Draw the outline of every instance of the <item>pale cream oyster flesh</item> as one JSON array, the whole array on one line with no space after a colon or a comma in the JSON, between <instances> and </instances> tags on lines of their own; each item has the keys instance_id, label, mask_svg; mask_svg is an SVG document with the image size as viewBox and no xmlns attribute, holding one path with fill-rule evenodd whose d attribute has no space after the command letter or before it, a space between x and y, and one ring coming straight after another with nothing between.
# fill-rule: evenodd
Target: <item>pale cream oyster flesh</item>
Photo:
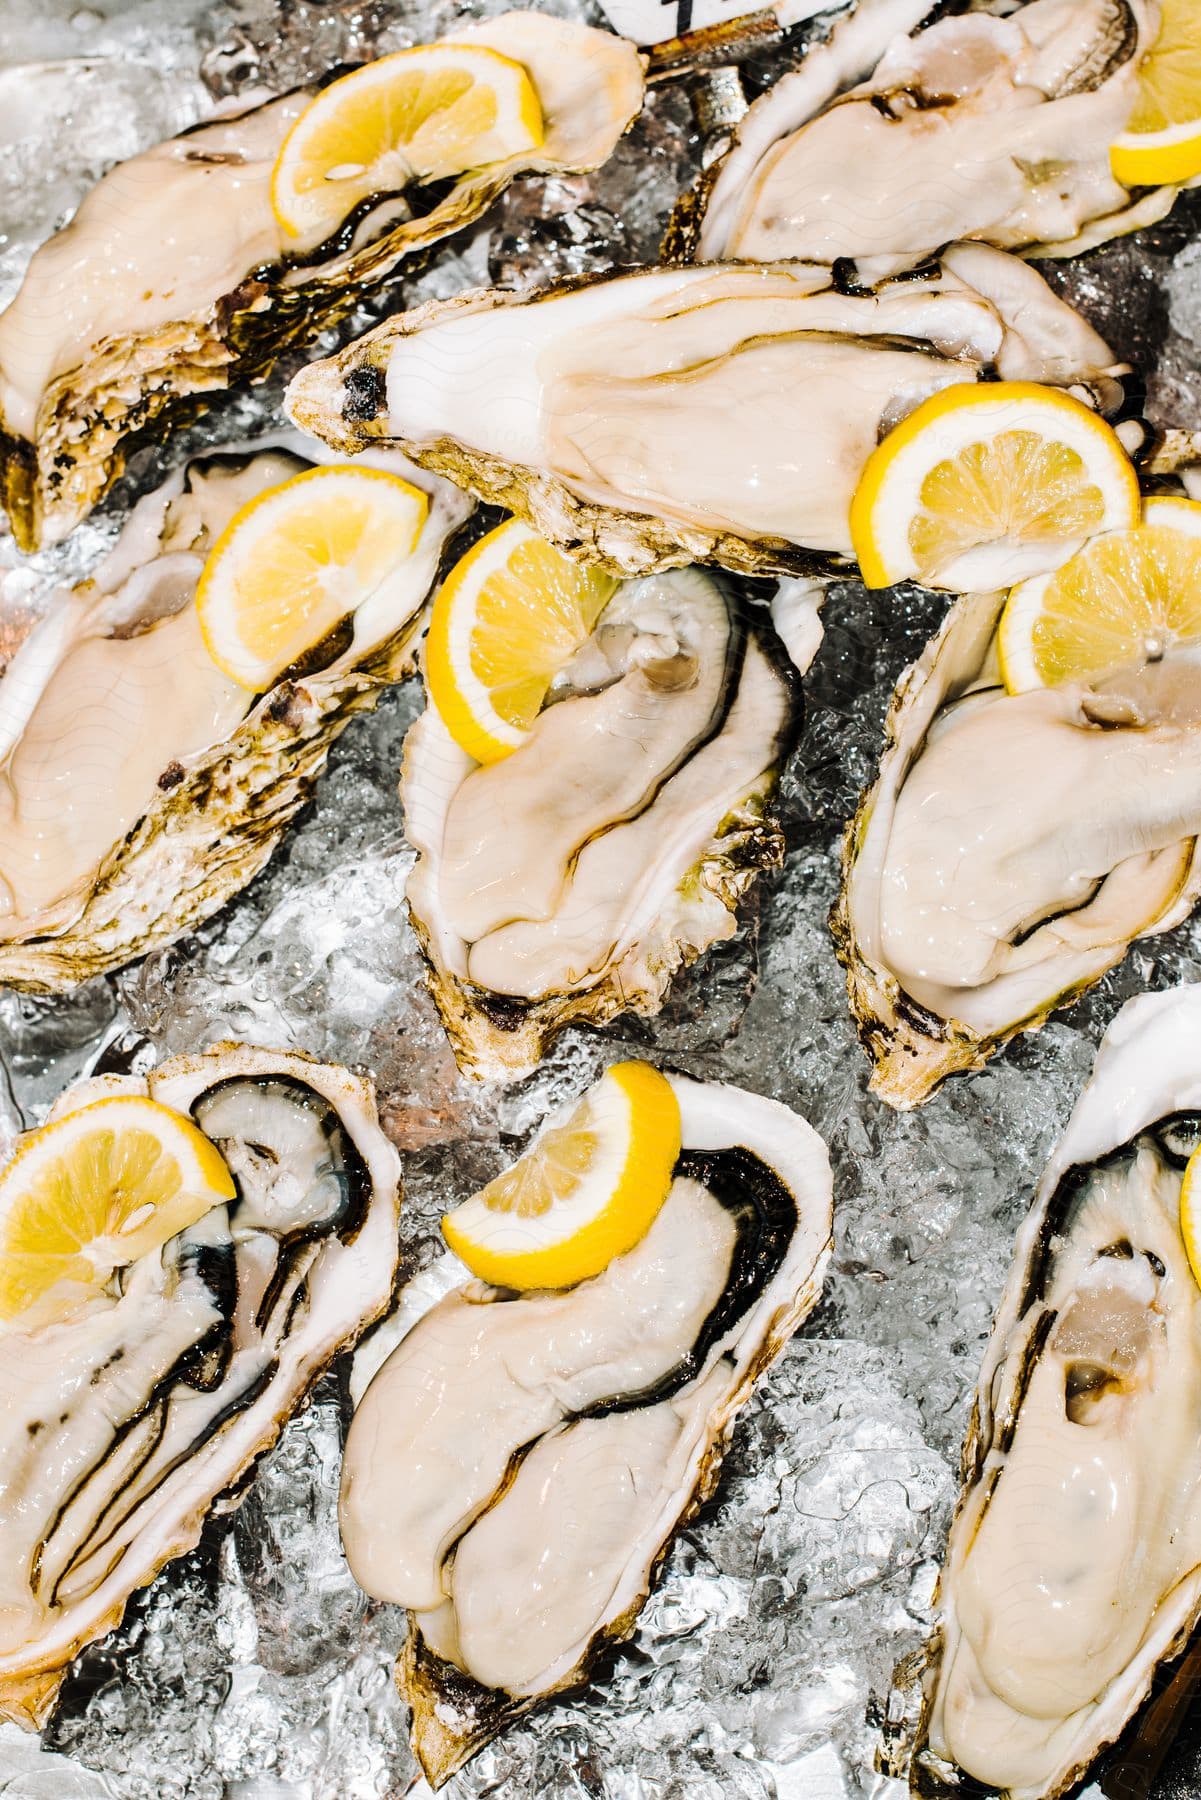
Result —
<instances>
[{"instance_id":1,"label":"pale cream oyster flesh","mask_svg":"<svg viewBox=\"0 0 1201 1800\"><path fill-rule=\"evenodd\" d=\"M271 172L286 134L317 90L305 88L213 119L114 167L85 198L72 221L36 253L18 295L0 317L0 494L23 550L58 541L91 509L119 474L132 444L178 418L182 401L262 376L287 346L313 338L404 262L478 218L518 174L584 171L604 162L642 105L644 63L632 45L610 33L527 11L461 26L443 41L491 49L524 66L541 102L545 135L539 149L460 175L449 188L395 190L360 201L333 236L318 244L286 236L271 207Z\"/></svg>"},{"instance_id":2,"label":"pale cream oyster flesh","mask_svg":"<svg viewBox=\"0 0 1201 1800\"><path fill-rule=\"evenodd\" d=\"M525 742L498 762L480 766L455 744L432 702L406 737L401 791L408 835L419 855L406 887L411 916L430 965L431 986L460 1064L478 1076L519 1079L536 1067L556 1033L571 1022L603 1023L620 1012L656 1012L675 971L735 930L735 907L759 871L783 862L783 838L770 809L777 778L801 725L800 681L762 608L738 602L721 580L695 567L619 584L592 634L556 680Z\"/></svg>"},{"instance_id":3,"label":"pale cream oyster flesh","mask_svg":"<svg viewBox=\"0 0 1201 1800\"><path fill-rule=\"evenodd\" d=\"M32 1330L9 1324L0 1339L0 1715L32 1729L48 1717L64 1674L81 1648L117 1625L130 1595L197 1542L209 1511L237 1503L233 1494L334 1356L390 1305L398 1259L399 1159L379 1128L371 1086L341 1069L297 1055L228 1045L163 1063L145 1078L109 1075L77 1083L60 1098L51 1115L55 1120L108 1095L143 1094L191 1118L221 1152L238 1185L235 1200L211 1208L197 1224L113 1277L105 1288L60 1321Z\"/></svg>"},{"instance_id":4,"label":"pale cream oyster flesh","mask_svg":"<svg viewBox=\"0 0 1201 1800\"><path fill-rule=\"evenodd\" d=\"M398 1669L398 1685L413 1711L413 1746L435 1787L507 1724L546 1697L584 1684L606 1646L630 1635L671 1535L713 1490L738 1409L820 1295L831 1231L831 1177L826 1148L812 1128L780 1104L733 1088L672 1077L681 1107L683 1149L667 1201L643 1241L596 1277L566 1291L516 1294L462 1281L463 1266L450 1257L449 1290L430 1307L431 1279L401 1302L399 1343L371 1380L350 1427L343 1471L340 1525L351 1568L368 1593L410 1609L410 1638Z\"/></svg>"},{"instance_id":5,"label":"pale cream oyster flesh","mask_svg":"<svg viewBox=\"0 0 1201 1800\"><path fill-rule=\"evenodd\" d=\"M632 575L701 560L746 572L806 572L817 553L850 555L849 504L865 461L881 435L932 392L991 373L1078 387L1108 404L1119 396L1110 350L1029 268L983 246L964 246L929 273L860 293L842 293L826 271L776 267L664 268L572 283L527 298L500 291L477 291L393 317L338 356L302 370L289 387L287 407L295 422L344 454L380 443L401 446L414 460L526 518L542 536L579 557Z\"/></svg>"},{"instance_id":6,"label":"pale cream oyster flesh","mask_svg":"<svg viewBox=\"0 0 1201 1800\"><path fill-rule=\"evenodd\" d=\"M792 258L826 266L849 260L871 278L920 263L953 240L972 239L1033 254L1072 254L1163 217L1179 189L1168 187L1132 193L1114 179L1108 149L1125 128L1137 99L1139 59L1154 41L1161 17L1157 0L1032 0L1011 9L968 8L921 26L931 12L926 0L861 0L820 45L754 103L738 127L735 144L681 204L669 233L668 247L703 260Z\"/></svg>"},{"instance_id":7,"label":"pale cream oyster flesh","mask_svg":"<svg viewBox=\"0 0 1201 1800\"><path fill-rule=\"evenodd\" d=\"M944 1559L922 1727L910 1783L918 1796L1006 1794L1012 1800L1053 1800L1073 1787L1101 1750L1116 1740L1148 1694L1158 1666L1180 1651L1201 1617L1201 1297L1180 1230L1182 1172L1201 1139L1201 987L1133 999L1118 1015L1098 1053L1095 1071L1045 1172L1031 1213L1018 1235L1014 1260L985 1353L963 1456L963 1488Z\"/></svg>"},{"instance_id":8,"label":"pale cream oyster flesh","mask_svg":"<svg viewBox=\"0 0 1201 1800\"><path fill-rule=\"evenodd\" d=\"M242 504L308 466L292 444L198 457L138 504L94 578L58 596L15 654L0 680L0 984L35 991L59 991L173 940L219 907L257 873L308 796L333 741L353 716L413 666L413 647L447 539L471 508L456 490L438 482L417 547L314 654L307 672L293 671L257 696L220 671L203 643L194 602L207 551Z\"/></svg>"},{"instance_id":9,"label":"pale cream oyster flesh","mask_svg":"<svg viewBox=\"0 0 1201 1800\"><path fill-rule=\"evenodd\" d=\"M996 636L1004 595L971 595L958 599L921 659L901 678L889 717L879 774L846 834L842 892L831 920L861 1035L876 1065L871 1086L894 1106L918 1105L947 1074L978 1067L1015 1033L1036 1027L1120 961L1134 938L1169 929L1188 915L1201 889L1196 840L1201 828L1201 690L1197 644L1182 644L1160 660L1021 694L1007 693L998 669Z\"/></svg>"}]
</instances>

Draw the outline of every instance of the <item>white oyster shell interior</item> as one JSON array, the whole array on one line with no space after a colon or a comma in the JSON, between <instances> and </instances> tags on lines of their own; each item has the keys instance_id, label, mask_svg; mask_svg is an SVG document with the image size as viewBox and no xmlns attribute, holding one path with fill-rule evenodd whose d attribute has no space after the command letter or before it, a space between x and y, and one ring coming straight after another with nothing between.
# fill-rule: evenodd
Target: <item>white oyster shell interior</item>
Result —
<instances>
[{"instance_id":1,"label":"white oyster shell interior","mask_svg":"<svg viewBox=\"0 0 1201 1800\"><path fill-rule=\"evenodd\" d=\"M205 1514L269 1445L330 1358L388 1305L397 1263L398 1158L378 1126L371 1090L345 1071L292 1055L226 1046L202 1056L176 1059L141 1077L105 1077L79 1083L56 1103L56 1119L108 1094L141 1092L196 1119L221 1149L238 1181L239 1197L138 1263L63 1321L28 1332L11 1325L0 1337L0 1711L26 1725L42 1721L69 1661L80 1647L116 1623L130 1594L197 1539Z\"/></svg>"},{"instance_id":2,"label":"white oyster shell interior","mask_svg":"<svg viewBox=\"0 0 1201 1800\"><path fill-rule=\"evenodd\" d=\"M1160 15L1156 0L1033 0L1001 18L981 9L942 18L910 36L928 10L917 0L865 0L803 64L760 99L739 128L739 143L713 184L699 238L698 256L763 261L786 257L827 264L849 257L878 275L919 262L953 239L976 238L1004 249L1071 242L1093 221L1119 221L1131 198L1110 172L1108 150L1133 111L1140 52L1154 40Z\"/></svg>"},{"instance_id":3,"label":"white oyster shell interior","mask_svg":"<svg viewBox=\"0 0 1201 1800\"><path fill-rule=\"evenodd\" d=\"M1201 1098L1201 989L1193 987L1135 1000L1119 1014L1098 1055L1095 1071L1044 1176L1036 1205L1018 1237L1015 1259L981 1371L972 1473L951 1532L940 1596L944 1638L928 1719L928 1755L1020 1800L1038 1800L1063 1792L1103 1746L1115 1740L1149 1689L1154 1671L1194 1624L1201 1604L1201 1462L1194 1423L1201 1403L1201 1292L1190 1269L1179 1226L1181 1171L1196 1140Z\"/></svg>"},{"instance_id":4,"label":"white oyster shell interior","mask_svg":"<svg viewBox=\"0 0 1201 1800\"><path fill-rule=\"evenodd\" d=\"M1197 649L1185 646L1156 665L1118 671L1098 681L1011 695L1000 685L994 635L1003 602L1000 596L972 596L956 602L939 638L910 681L863 837L849 870L848 902L856 953L886 971L919 1005L983 1038L1004 1036L1120 959L1131 938L1174 922L1191 905L1196 836L1201 829L1201 711L1197 703Z\"/></svg>"},{"instance_id":5,"label":"white oyster shell interior","mask_svg":"<svg viewBox=\"0 0 1201 1800\"><path fill-rule=\"evenodd\" d=\"M490 991L529 1001L590 988L640 943L669 908L680 882L696 867L724 817L776 766L794 706L789 687L735 614L721 584L701 570L689 569L622 584L524 744L497 763L478 768L454 746L432 705L409 734L402 790L410 837L421 853L406 893L439 962L457 977Z\"/></svg>"},{"instance_id":6,"label":"white oyster shell interior","mask_svg":"<svg viewBox=\"0 0 1201 1800\"><path fill-rule=\"evenodd\" d=\"M290 435L267 447L197 459L136 506L116 544L92 580L62 594L18 650L0 680L0 942L60 929L79 915L99 871L142 817L231 736L261 701L218 669L202 640L193 600L208 550L241 505L322 457ZM471 509L460 495L386 452L380 460L437 490L415 551L373 592L363 595L354 614L353 637L330 669L351 668L414 620L430 589L447 532Z\"/></svg>"},{"instance_id":7,"label":"white oyster shell interior","mask_svg":"<svg viewBox=\"0 0 1201 1800\"><path fill-rule=\"evenodd\" d=\"M273 166L287 132L313 95L302 89L233 115L218 117L114 167L85 198L71 223L37 251L19 294L0 316L0 417L9 432L35 441L43 399L51 385L111 340L148 338L173 322L201 317L253 272L321 247L285 235L273 212L270 189ZM544 139L538 150L488 167L489 196L520 170L579 169L603 161L642 103L642 62L633 47L607 33L532 12L513 11L496 20L474 22L446 35L445 41L482 45L523 64L533 80L543 111ZM354 277L349 261L359 244L411 215L407 204L393 196L371 211L354 245L331 247L316 267L301 261L289 283L300 287L317 273L330 282ZM459 223L452 198L448 222L438 210L428 229L437 235ZM426 229L418 217L411 232L416 246Z\"/></svg>"},{"instance_id":8,"label":"white oyster shell interior","mask_svg":"<svg viewBox=\"0 0 1201 1800\"><path fill-rule=\"evenodd\" d=\"M367 356L386 365L387 433L392 441L470 485L477 469L520 469L529 487L529 517L543 534L568 543L581 529L555 498L556 492L608 514L595 528L595 548L606 560L632 571L648 566L636 517L649 515L693 553L725 560L721 536L850 554L849 505L864 464L879 437L929 394L995 367L1009 376L1097 388L1115 366L1106 345L1032 271L981 245L952 253L938 272L855 295L833 287L828 272L791 265L667 268L619 277L522 301L482 294L428 307L383 326ZM343 382L356 352L311 367L293 380L287 404L297 423L341 445L356 431Z\"/></svg>"},{"instance_id":9,"label":"white oyster shell interior","mask_svg":"<svg viewBox=\"0 0 1201 1800\"><path fill-rule=\"evenodd\" d=\"M485 1685L527 1699L569 1682L596 1637L642 1601L659 1550L677 1523L752 1376L816 1300L828 1251L831 1184L826 1149L812 1129L781 1105L734 1089L671 1077L681 1105L684 1151L742 1149L761 1162L790 1198L786 1248L764 1282L708 1343L702 1334L731 1283L739 1226L701 1181L682 1172L646 1238L594 1279L565 1292L508 1296L469 1283L403 1313L403 1335L363 1393L348 1437L340 1520L351 1567L368 1592L410 1606L427 1644ZM688 1379L660 1398L654 1392L698 1346ZM643 1403L606 1411L607 1400L643 1395ZM375 1367L380 1348L369 1344L363 1354Z\"/></svg>"}]
</instances>

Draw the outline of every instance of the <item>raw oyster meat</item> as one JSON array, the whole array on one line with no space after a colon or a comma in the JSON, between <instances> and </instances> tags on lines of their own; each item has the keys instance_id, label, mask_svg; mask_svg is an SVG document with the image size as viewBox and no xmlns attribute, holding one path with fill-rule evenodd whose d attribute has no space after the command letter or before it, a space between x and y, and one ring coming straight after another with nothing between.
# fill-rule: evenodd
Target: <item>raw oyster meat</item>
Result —
<instances>
[{"instance_id":1,"label":"raw oyster meat","mask_svg":"<svg viewBox=\"0 0 1201 1800\"><path fill-rule=\"evenodd\" d=\"M722 581L695 567L619 584L591 636L559 679L524 744L500 761L481 767L456 745L432 702L406 737L401 791L408 835L419 855L406 887L411 917L430 966L430 984L460 1064L477 1075L516 1080L534 1069L557 1032L573 1021L600 1024L625 1011L655 1012L675 971L735 930L735 907L759 870L783 862L783 838L770 809L776 781L800 727L800 681L761 608L738 603Z\"/></svg>"},{"instance_id":2,"label":"raw oyster meat","mask_svg":"<svg viewBox=\"0 0 1201 1800\"><path fill-rule=\"evenodd\" d=\"M1201 1138L1201 987L1192 986L1129 1001L1106 1034L1091 1078L1042 1178L1031 1214L1023 1226L985 1355L963 1454L963 1487L944 1562L926 1708L910 1785L917 1796L1006 1794L1012 1800L1051 1800L1073 1786L1101 1749L1115 1741L1149 1692L1157 1667L1182 1649L1201 1616L1201 1462L1196 1425L1201 1402L1201 1296L1180 1232L1181 1173Z\"/></svg>"},{"instance_id":3,"label":"raw oyster meat","mask_svg":"<svg viewBox=\"0 0 1201 1800\"><path fill-rule=\"evenodd\" d=\"M983 6L946 14L915 31L931 10L925 0L861 0L827 40L758 100L738 126L736 143L678 208L666 241L670 255L761 261L788 258L829 266L848 260L869 280L920 263L953 239L973 239L1030 254L1070 254L1155 221L1169 211L1178 187L1131 193L1111 175L1108 146L1124 129L1136 102L1139 58L1156 38L1160 10L1156 0L1030 0L1001 16Z\"/></svg>"},{"instance_id":4,"label":"raw oyster meat","mask_svg":"<svg viewBox=\"0 0 1201 1800\"><path fill-rule=\"evenodd\" d=\"M390 1304L398 1261L399 1159L379 1128L371 1087L346 1071L297 1055L228 1045L163 1063L146 1077L104 1076L77 1083L58 1099L53 1119L109 1095L143 1093L193 1119L223 1154L237 1184L237 1197L137 1262L77 1312L34 1331L10 1324L0 1336L0 1715L32 1729L46 1720L72 1657L118 1622L131 1594L197 1541L207 1512L236 1503L240 1485L330 1361Z\"/></svg>"},{"instance_id":5,"label":"raw oyster meat","mask_svg":"<svg viewBox=\"0 0 1201 1800\"><path fill-rule=\"evenodd\" d=\"M399 444L414 460L526 518L542 536L580 558L632 575L700 560L744 572L807 572L819 552L845 558L851 551L848 509L860 472L880 435L932 392L992 371L1079 387L1109 403L1118 393L1108 346L1029 269L1014 273L1007 258L970 245L924 276L848 294L826 272L779 266L664 268L574 282L524 298L504 291L477 291L391 318L339 355L301 371L289 386L287 406L294 421L344 454L375 444Z\"/></svg>"},{"instance_id":6,"label":"raw oyster meat","mask_svg":"<svg viewBox=\"0 0 1201 1800\"><path fill-rule=\"evenodd\" d=\"M1000 679L995 638L1005 595L960 597L920 660L904 674L894 695L877 781L865 794L844 840L843 887L831 921L860 1033L876 1065L871 1086L895 1107L919 1105L948 1074L980 1067L1008 1038L1039 1025L1123 958L1133 938L1168 930L1187 916L1201 890L1201 711L1197 644L1182 644L1162 659L1098 678L1011 696Z\"/></svg>"},{"instance_id":7,"label":"raw oyster meat","mask_svg":"<svg viewBox=\"0 0 1201 1800\"><path fill-rule=\"evenodd\" d=\"M819 1298L830 1245L831 1177L825 1145L809 1125L778 1103L724 1086L671 1077L681 1106L683 1148L669 1196L644 1240L600 1275L568 1291L515 1294L471 1282L456 1286L419 1318L401 1302L401 1340L371 1381L350 1426L343 1472L341 1524L351 1569L369 1594L410 1608L410 1637L398 1669L399 1688L411 1707L413 1745L432 1785L438 1785L505 1726L544 1698L584 1684L606 1647L630 1635L672 1534L713 1491L734 1420L754 1384Z\"/></svg>"},{"instance_id":8,"label":"raw oyster meat","mask_svg":"<svg viewBox=\"0 0 1201 1800\"><path fill-rule=\"evenodd\" d=\"M0 493L20 546L27 551L63 538L112 485L135 441L164 427L190 398L264 375L281 352L344 317L365 290L388 278L402 262L478 218L518 174L590 170L605 160L642 105L643 63L633 46L609 33L531 12L516 11L448 33L448 41L492 49L526 67L541 101L546 137L538 150L462 174L449 187L384 193L359 202L335 235L318 244L284 237L271 207L269 179L282 139L317 90L300 90L216 117L113 168L84 200L73 221L37 251L19 293L0 319Z\"/></svg>"},{"instance_id":9,"label":"raw oyster meat","mask_svg":"<svg viewBox=\"0 0 1201 1800\"><path fill-rule=\"evenodd\" d=\"M259 871L309 792L333 741L356 711L372 706L385 685L412 669L413 646L447 538L470 509L459 493L439 483L417 547L314 655L311 667L291 672L258 697L221 673L202 642L193 601L207 551L239 506L307 465L293 443L199 457L139 503L95 577L59 597L20 647L0 681L0 983L36 992L64 989L176 938L215 910Z\"/></svg>"}]
</instances>

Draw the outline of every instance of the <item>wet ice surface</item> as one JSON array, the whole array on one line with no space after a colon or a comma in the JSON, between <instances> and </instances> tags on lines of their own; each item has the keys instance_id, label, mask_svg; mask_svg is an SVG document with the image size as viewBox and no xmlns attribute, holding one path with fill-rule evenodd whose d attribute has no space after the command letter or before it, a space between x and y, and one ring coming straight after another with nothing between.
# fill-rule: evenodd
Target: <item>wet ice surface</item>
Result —
<instances>
[{"instance_id":1,"label":"wet ice surface","mask_svg":"<svg viewBox=\"0 0 1201 1800\"><path fill-rule=\"evenodd\" d=\"M954 1467L983 1340L1008 1262L1013 1231L1108 1020L1128 994L1201 976L1201 929L1144 944L1083 1003L908 1117L872 1101L824 920L835 890L837 839L878 756L880 727L893 682L937 623L943 603L916 592L873 596L848 583L830 595L825 642L808 684L809 728L783 788L791 857L740 935L681 980L655 1024L565 1038L537 1077L508 1093L459 1079L424 988L400 893L411 860L395 795L402 734L421 703L416 683L391 693L340 739L311 808L260 880L193 937L119 976L53 1002L0 995L0 1047L26 1120L38 1119L62 1085L98 1058L118 1062L142 1036L163 1056L231 1036L299 1048L375 1071L385 1123L406 1157L405 1251L413 1268L437 1254L439 1212L496 1170L556 1100L629 1051L774 1095L803 1111L828 1138L836 1167L837 1249L824 1302L746 1410L717 1497L679 1537L634 1639L583 1697L545 1710L479 1755L448 1795L781 1800L898 1800L902 1787L874 1770L893 1661L919 1643L955 1486ZM334 1375L265 1461L241 1510L210 1522L201 1545L131 1604L123 1627L80 1658L43 1745L0 1727L0 1788L33 1800L359 1800L421 1790L389 1672L404 1622L357 1591L341 1558L334 1517L344 1398ZM362 5L176 0L69 7L0 0L4 42L27 63L9 90L59 99L61 130L33 105L30 141L0 176L0 293L9 292L26 253L107 162L197 115L206 89L222 96L255 81L291 82L340 59L430 36L466 9L438 0L420 12L372 0ZM446 249L407 296L447 293L477 280L547 278L650 256L671 199L698 157L685 94L667 88L600 175L512 188L483 231ZM1160 422L1201 426L1196 195L1159 228L1053 271L1054 279L1145 373L1149 409ZM83 571L110 536L132 489L158 466L142 457L124 494L58 552L23 565L1 542L0 657L58 581ZM171 457L269 418L278 380L175 441ZM1187 1734L1158 1794L1183 1800L1201 1787L1201 1761ZM15 1123L0 1085L0 1138Z\"/></svg>"}]
</instances>

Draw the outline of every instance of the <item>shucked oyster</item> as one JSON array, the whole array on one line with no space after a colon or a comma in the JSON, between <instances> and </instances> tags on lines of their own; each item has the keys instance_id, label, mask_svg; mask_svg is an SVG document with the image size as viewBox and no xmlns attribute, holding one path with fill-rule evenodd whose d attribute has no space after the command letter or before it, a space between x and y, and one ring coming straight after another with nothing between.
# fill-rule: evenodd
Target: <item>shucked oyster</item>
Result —
<instances>
[{"instance_id":1,"label":"shucked oyster","mask_svg":"<svg viewBox=\"0 0 1201 1800\"><path fill-rule=\"evenodd\" d=\"M753 105L738 127L736 143L680 206L668 236L669 252L703 259L793 259L830 266L848 258L873 278L921 263L950 241L967 238L1034 254L1069 254L1163 217L1179 190L1172 186L1133 194L1111 175L1108 147L1125 129L1136 100L1139 59L1157 36L1160 9L1155 0L1027 0L1001 17L983 6L943 16L911 35L931 13L927 0L862 0L829 37Z\"/></svg>"},{"instance_id":2,"label":"shucked oyster","mask_svg":"<svg viewBox=\"0 0 1201 1800\"><path fill-rule=\"evenodd\" d=\"M502 760L480 767L455 744L432 702L406 737L402 786L407 835L420 854L406 888L412 919L431 967L431 987L461 1066L481 1076L519 1079L536 1066L553 1036L571 1021L599 1024L624 1011L655 1012L675 971L734 930L736 904L760 869L780 864L784 842L769 809L777 778L800 724L800 681L763 613L737 603L721 581L696 568L621 584L538 716L526 742Z\"/></svg>"},{"instance_id":3,"label":"shucked oyster","mask_svg":"<svg viewBox=\"0 0 1201 1800\"><path fill-rule=\"evenodd\" d=\"M213 662L201 638L193 597L208 549L242 503L307 466L290 448L200 457L140 503L94 579L61 596L17 652L0 681L0 983L37 992L64 989L174 939L214 911L258 872L309 793L332 742L352 717L412 666L412 647L448 535L470 510L455 491L440 483L415 551L359 607L308 673L294 672L257 697L228 678Z\"/></svg>"},{"instance_id":4,"label":"shucked oyster","mask_svg":"<svg viewBox=\"0 0 1201 1800\"><path fill-rule=\"evenodd\" d=\"M851 549L848 512L861 469L881 434L932 392L998 367L1006 376L1078 385L1111 398L1113 357L1100 339L1029 270L1014 271L1005 257L968 245L932 273L867 291L843 293L827 273L786 266L660 269L573 283L524 299L505 292L473 292L390 319L338 356L303 370L290 385L287 406L296 423L346 454L372 444L400 444L413 459L526 518L541 535L579 558L634 574L699 560L746 572L805 572L818 552L846 557Z\"/></svg>"},{"instance_id":5,"label":"shucked oyster","mask_svg":"<svg viewBox=\"0 0 1201 1800\"><path fill-rule=\"evenodd\" d=\"M237 1197L116 1275L81 1308L36 1330L9 1323L0 1335L0 1715L32 1728L47 1718L67 1667L80 1649L116 1625L131 1594L197 1541L207 1513L236 1503L235 1491L336 1353L388 1307L397 1268L398 1158L378 1126L371 1088L345 1071L296 1055L225 1045L203 1055L173 1059L141 1078L108 1076L78 1083L61 1097L51 1117L61 1118L100 1098L138 1092L191 1118L220 1151L236 1181Z\"/></svg>"},{"instance_id":6,"label":"shucked oyster","mask_svg":"<svg viewBox=\"0 0 1201 1800\"><path fill-rule=\"evenodd\" d=\"M724 1086L671 1078L681 1106L683 1149L669 1196L643 1241L598 1276L566 1291L515 1294L472 1283L456 1286L420 1317L402 1301L403 1338L368 1386L350 1427L343 1473L341 1524L351 1569L369 1594L410 1608L410 1638L398 1669L398 1685L413 1711L412 1743L435 1787L500 1731L543 1698L584 1684L607 1646L630 1635L672 1534L713 1491L734 1420L754 1385L819 1298L831 1237L831 1178L825 1147L810 1127L780 1104Z\"/></svg>"},{"instance_id":7,"label":"shucked oyster","mask_svg":"<svg viewBox=\"0 0 1201 1800\"><path fill-rule=\"evenodd\" d=\"M862 1037L876 1064L871 1087L896 1107L918 1105L949 1073L980 1067L1009 1037L1043 1023L1122 958L1133 938L1170 929L1188 915L1201 889L1201 714L1197 645L1183 645L1162 659L1106 676L1016 695L1006 692L998 670L996 636L1004 595L969 595L954 602L940 632L898 685L886 729L887 741L876 782L864 796L845 842L843 887L831 921Z\"/></svg>"},{"instance_id":8,"label":"shucked oyster","mask_svg":"<svg viewBox=\"0 0 1201 1800\"><path fill-rule=\"evenodd\" d=\"M1157 1667L1182 1649L1201 1617L1201 1297L1179 1229L1182 1170L1201 1138L1201 987L1189 987L1130 1001L1105 1035L1094 1073L1048 1166L1025 1224L984 1357L963 1456L963 1491L951 1530L939 1592L940 1621L911 1790L922 1797L1003 1793L1013 1800L1053 1800L1073 1786L1101 1750L1115 1741L1148 1694Z\"/></svg>"},{"instance_id":9,"label":"shucked oyster","mask_svg":"<svg viewBox=\"0 0 1201 1800\"><path fill-rule=\"evenodd\" d=\"M187 399L264 375L280 352L345 316L365 290L388 278L400 263L479 217L519 173L584 171L602 164L641 107L643 63L633 46L611 34L531 12L513 12L448 33L449 41L491 49L525 66L541 102L546 137L537 151L465 173L445 189L389 191L357 203L334 236L318 244L284 237L271 207L270 175L283 139L316 90L299 90L238 113L227 112L112 169L85 199L71 223L37 251L17 298L0 317L0 492L19 545L27 551L63 538L114 482L134 441L178 414Z\"/></svg>"}]
</instances>

